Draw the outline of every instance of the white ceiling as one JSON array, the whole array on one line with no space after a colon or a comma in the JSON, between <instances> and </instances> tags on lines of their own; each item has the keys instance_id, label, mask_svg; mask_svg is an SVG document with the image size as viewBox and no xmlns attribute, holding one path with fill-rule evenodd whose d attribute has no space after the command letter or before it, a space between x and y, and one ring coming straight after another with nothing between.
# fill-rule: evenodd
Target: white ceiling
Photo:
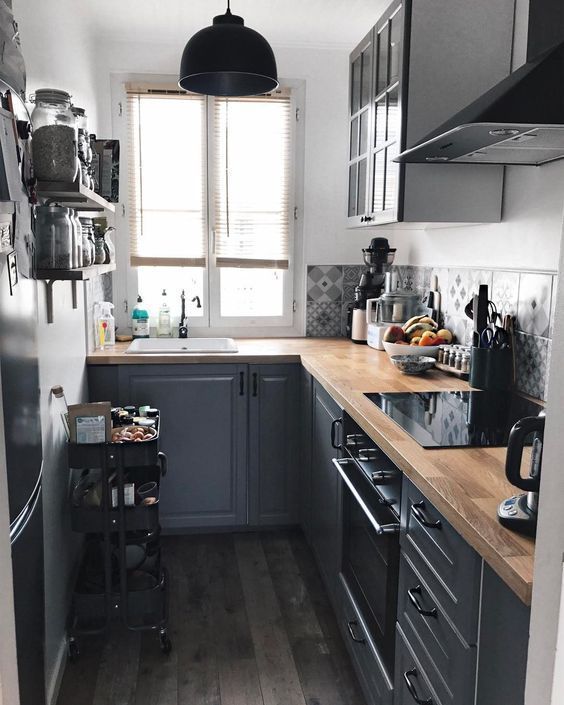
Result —
<instances>
[{"instance_id":1,"label":"white ceiling","mask_svg":"<svg viewBox=\"0 0 564 705\"><path fill-rule=\"evenodd\" d=\"M388 0L232 0L231 11L243 17L246 25L262 33L273 46L288 46L340 47L351 50L365 33L376 21L388 4ZM147 42L186 42L194 32L210 24L214 15L224 14L227 0L126 0L91 0L74 6L84 13L90 30L97 36L113 40Z\"/></svg>"}]
</instances>

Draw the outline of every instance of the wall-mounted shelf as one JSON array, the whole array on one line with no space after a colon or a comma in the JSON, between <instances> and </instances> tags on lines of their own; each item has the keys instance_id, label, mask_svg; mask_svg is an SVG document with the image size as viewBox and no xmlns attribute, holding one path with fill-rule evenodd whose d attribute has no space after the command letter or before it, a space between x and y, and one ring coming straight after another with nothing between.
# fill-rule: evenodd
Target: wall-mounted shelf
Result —
<instances>
[{"instance_id":1,"label":"wall-mounted shelf","mask_svg":"<svg viewBox=\"0 0 564 705\"><path fill-rule=\"evenodd\" d=\"M87 188L78 182L71 183L55 182L38 182L36 190L39 198L45 199L46 203L56 202L62 205L74 208L79 211L107 211L113 213L115 212L115 204L108 202L101 196L92 190Z\"/></svg>"},{"instance_id":2,"label":"wall-mounted shelf","mask_svg":"<svg viewBox=\"0 0 564 705\"><path fill-rule=\"evenodd\" d=\"M70 281L72 288L72 306L74 310L78 307L77 298L77 282L81 281L85 281L97 276L113 271L117 268L115 263L110 264L94 265L87 267L68 270L40 269L36 271L36 279L44 281L46 286L47 294L46 302L47 310L47 321L49 324L54 322L53 307L53 284L57 281Z\"/></svg>"}]
</instances>

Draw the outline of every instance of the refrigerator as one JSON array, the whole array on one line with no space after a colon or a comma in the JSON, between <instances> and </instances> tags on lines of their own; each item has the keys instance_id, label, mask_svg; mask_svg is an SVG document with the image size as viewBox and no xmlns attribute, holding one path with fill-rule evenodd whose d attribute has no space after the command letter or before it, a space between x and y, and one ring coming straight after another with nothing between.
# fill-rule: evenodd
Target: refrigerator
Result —
<instances>
[{"instance_id":1,"label":"refrigerator","mask_svg":"<svg viewBox=\"0 0 564 705\"><path fill-rule=\"evenodd\" d=\"M0 109L0 194L9 192L11 200L0 200L0 351L1 397L3 407L8 489L18 668L21 705L45 705L44 652L45 621L43 551L42 480L42 449L37 331L38 324L36 280L32 278L33 245L34 241L31 222L31 208L20 178L15 135L10 114ZM15 98L14 110L20 117L28 115L22 102ZM26 153L19 141L20 157ZM5 92L6 86L0 82L0 91Z\"/></svg>"}]
</instances>

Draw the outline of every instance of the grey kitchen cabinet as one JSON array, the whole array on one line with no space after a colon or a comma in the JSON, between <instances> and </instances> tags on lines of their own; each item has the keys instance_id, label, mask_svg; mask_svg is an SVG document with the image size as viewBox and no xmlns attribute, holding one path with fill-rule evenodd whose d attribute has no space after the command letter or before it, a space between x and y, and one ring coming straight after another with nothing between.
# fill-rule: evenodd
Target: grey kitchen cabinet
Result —
<instances>
[{"instance_id":1,"label":"grey kitchen cabinet","mask_svg":"<svg viewBox=\"0 0 564 705\"><path fill-rule=\"evenodd\" d=\"M169 474L161 489L161 518L164 529L179 531L199 528L297 524L299 517L299 480L300 476L299 429L299 365L173 364L156 365L89 366L88 370L90 395L93 400L111 400L115 404L149 404L162 410L161 447L168 457Z\"/></svg>"},{"instance_id":2,"label":"grey kitchen cabinet","mask_svg":"<svg viewBox=\"0 0 564 705\"><path fill-rule=\"evenodd\" d=\"M297 524L299 519L299 503L298 499L300 462L299 445L299 403L300 367L294 364L263 364L249 366L249 524L255 526Z\"/></svg>"},{"instance_id":3,"label":"grey kitchen cabinet","mask_svg":"<svg viewBox=\"0 0 564 705\"><path fill-rule=\"evenodd\" d=\"M342 410L323 388L320 384L314 381L313 389L312 444L311 471L311 501L310 505L311 545L321 574L331 599L336 605L337 582L341 561L341 543L342 539L341 522L341 484L340 477L331 460L340 455L338 448L342 431Z\"/></svg>"},{"instance_id":4,"label":"grey kitchen cabinet","mask_svg":"<svg viewBox=\"0 0 564 705\"><path fill-rule=\"evenodd\" d=\"M163 528L173 530L218 526L241 526L247 524L247 393L248 373L246 365L147 365L120 367L119 397L121 401L137 405L149 403L161 410L161 448L167 455L169 472L160 489L161 521Z\"/></svg>"},{"instance_id":5,"label":"grey kitchen cabinet","mask_svg":"<svg viewBox=\"0 0 564 705\"><path fill-rule=\"evenodd\" d=\"M478 165L398 164L392 161L398 153L421 142L430 132L511 73L513 37L514 0L476 0L470 3L465 0L395 0L370 32L350 55L349 101L348 220L349 227L370 226L399 222L498 222L501 218L503 167Z\"/></svg>"},{"instance_id":6,"label":"grey kitchen cabinet","mask_svg":"<svg viewBox=\"0 0 564 705\"><path fill-rule=\"evenodd\" d=\"M299 484L300 502L300 524L307 540L311 545L311 469L312 447L313 393L313 376L301 366L300 409L300 480Z\"/></svg>"}]
</instances>

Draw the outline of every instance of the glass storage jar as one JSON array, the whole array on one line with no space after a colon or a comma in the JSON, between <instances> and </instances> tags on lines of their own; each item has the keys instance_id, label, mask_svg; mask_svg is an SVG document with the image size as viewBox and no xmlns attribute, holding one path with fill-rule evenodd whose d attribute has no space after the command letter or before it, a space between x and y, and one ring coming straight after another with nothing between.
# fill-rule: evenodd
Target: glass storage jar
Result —
<instances>
[{"instance_id":1,"label":"glass storage jar","mask_svg":"<svg viewBox=\"0 0 564 705\"><path fill-rule=\"evenodd\" d=\"M93 224L91 218L80 217L80 221L82 229L82 266L85 267L91 266L94 262L95 251L93 237Z\"/></svg>"},{"instance_id":2,"label":"glass storage jar","mask_svg":"<svg viewBox=\"0 0 564 705\"><path fill-rule=\"evenodd\" d=\"M78 151L78 132L76 119L71 110L71 96L64 91L53 89L41 89L36 91L32 99L35 104L31 117L33 127L32 144L32 153L35 177L41 181L50 181L71 183L75 181L79 170Z\"/></svg>"},{"instance_id":3,"label":"glass storage jar","mask_svg":"<svg viewBox=\"0 0 564 705\"><path fill-rule=\"evenodd\" d=\"M106 263L107 253L105 245L104 233L99 231L95 231L94 241L95 249L94 264L102 264Z\"/></svg>"},{"instance_id":4,"label":"glass storage jar","mask_svg":"<svg viewBox=\"0 0 564 705\"><path fill-rule=\"evenodd\" d=\"M78 214L75 210L72 210L71 215L71 221L73 225L73 268L78 268L82 267L82 228Z\"/></svg>"},{"instance_id":5,"label":"glass storage jar","mask_svg":"<svg viewBox=\"0 0 564 705\"><path fill-rule=\"evenodd\" d=\"M73 252L72 248L73 234L73 225L71 219L71 209L56 205L40 206L35 208L36 220L36 264L39 269L71 269L73 265Z\"/></svg>"}]
</instances>

